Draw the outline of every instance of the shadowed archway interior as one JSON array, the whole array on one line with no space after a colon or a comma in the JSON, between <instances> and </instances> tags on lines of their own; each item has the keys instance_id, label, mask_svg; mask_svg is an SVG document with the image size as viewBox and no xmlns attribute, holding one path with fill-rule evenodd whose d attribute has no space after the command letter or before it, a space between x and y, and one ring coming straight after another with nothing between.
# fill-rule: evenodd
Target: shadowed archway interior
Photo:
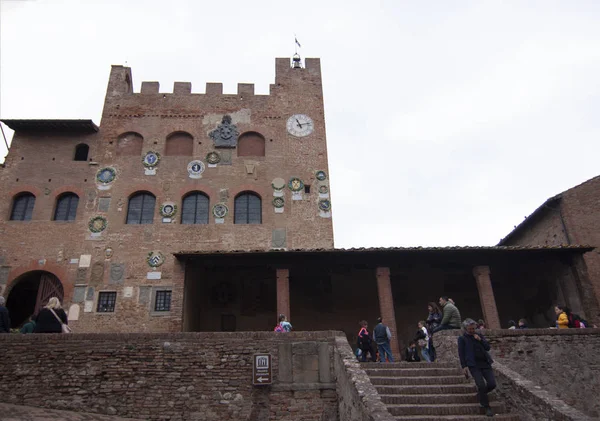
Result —
<instances>
[{"instance_id":1,"label":"shadowed archway interior","mask_svg":"<svg viewBox=\"0 0 600 421\"><path fill-rule=\"evenodd\" d=\"M52 297L56 296L62 303L64 296L64 291L60 280L54 275L48 272L42 271L32 271L24 274L18 279L8 295L6 305L9 311L11 322L11 328L17 328L27 321L29 317L36 314L48 301Z\"/></svg>"}]
</instances>

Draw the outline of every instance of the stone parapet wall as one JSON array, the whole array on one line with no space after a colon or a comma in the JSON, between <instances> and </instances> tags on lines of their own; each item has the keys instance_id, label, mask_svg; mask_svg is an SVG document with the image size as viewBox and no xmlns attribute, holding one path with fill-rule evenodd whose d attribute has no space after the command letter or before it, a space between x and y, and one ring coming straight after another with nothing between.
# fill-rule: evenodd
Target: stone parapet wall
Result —
<instances>
[{"instance_id":1,"label":"stone parapet wall","mask_svg":"<svg viewBox=\"0 0 600 421\"><path fill-rule=\"evenodd\" d=\"M547 404L553 406L553 410L558 411L563 403L591 417L600 417L600 355L597 351L600 347L600 329L529 329L527 330L488 330L482 331L492 346L491 354L495 361L508 369L504 375L496 369L499 377L509 379L513 382L530 381L513 387L521 391L524 401L528 401L530 405L536 405L534 395L542 389L548 393ZM457 330L438 333L433 337L439 361L458 363L457 337L461 332ZM510 372L518 373L519 378L510 378ZM528 389L531 396L525 396ZM567 419L582 419L572 417Z\"/></svg>"},{"instance_id":2,"label":"stone parapet wall","mask_svg":"<svg viewBox=\"0 0 600 421\"><path fill-rule=\"evenodd\" d=\"M337 337L336 342L337 351L335 354L334 364L335 374L337 378L339 406L339 415L341 421L361 420L368 421L394 421L394 417L389 413L386 406L382 402L378 392L372 384L368 376L356 360L351 348L345 338Z\"/></svg>"},{"instance_id":3,"label":"stone parapet wall","mask_svg":"<svg viewBox=\"0 0 600 421\"><path fill-rule=\"evenodd\" d=\"M285 334L266 332L228 333L140 334L0 335L0 394L6 403L97 413L152 420L338 420L337 394L333 366L336 335L344 335L336 332L301 332ZM273 386L252 386L252 361L254 353L271 353L272 359Z\"/></svg>"}]
</instances>

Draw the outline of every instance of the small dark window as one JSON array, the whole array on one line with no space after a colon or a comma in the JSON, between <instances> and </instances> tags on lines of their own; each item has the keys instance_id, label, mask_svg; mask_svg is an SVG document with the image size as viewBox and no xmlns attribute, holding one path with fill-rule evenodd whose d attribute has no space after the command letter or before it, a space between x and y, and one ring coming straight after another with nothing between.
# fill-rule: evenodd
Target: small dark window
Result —
<instances>
[{"instance_id":1,"label":"small dark window","mask_svg":"<svg viewBox=\"0 0 600 421\"><path fill-rule=\"evenodd\" d=\"M306 194L310 194L310 187L309 185L305 185L304 188Z\"/></svg>"},{"instance_id":2,"label":"small dark window","mask_svg":"<svg viewBox=\"0 0 600 421\"><path fill-rule=\"evenodd\" d=\"M54 216L54 220L59 221L71 221L75 220L79 197L75 194L71 193L67 193L59 197L57 202Z\"/></svg>"},{"instance_id":3,"label":"small dark window","mask_svg":"<svg viewBox=\"0 0 600 421\"><path fill-rule=\"evenodd\" d=\"M155 196L150 193L142 192L134 195L129 199L129 203L126 224L152 224L153 222L155 203Z\"/></svg>"},{"instance_id":4,"label":"small dark window","mask_svg":"<svg viewBox=\"0 0 600 421\"><path fill-rule=\"evenodd\" d=\"M162 311L166 312L170 311L171 305L171 296L172 292L168 290L167 291L163 290L164 291L157 291L156 294L155 304L154 311Z\"/></svg>"},{"instance_id":5,"label":"small dark window","mask_svg":"<svg viewBox=\"0 0 600 421\"><path fill-rule=\"evenodd\" d=\"M260 197L253 193L249 192L239 194L235 199L234 218L234 224L261 224L262 220L261 201Z\"/></svg>"},{"instance_id":6,"label":"small dark window","mask_svg":"<svg viewBox=\"0 0 600 421\"><path fill-rule=\"evenodd\" d=\"M27 221L31 220L34 206L35 202L35 196L30 193L24 193L19 195L14 198L13 205L10 217L10 220Z\"/></svg>"},{"instance_id":7,"label":"small dark window","mask_svg":"<svg viewBox=\"0 0 600 421\"><path fill-rule=\"evenodd\" d=\"M195 192L188 195L183 199L181 221L182 224L209 224L209 197L200 192Z\"/></svg>"},{"instance_id":8,"label":"small dark window","mask_svg":"<svg viewBox=\"0 0 600 421\"><path fill-rule=\"evenodd\" d=\"M88 157L89 150L89 146L86 144L78 144L75 149L75 155L74 160L77 161L87 161Z\"/></svg>"},{"instance_id":9,"label":"small dark window","mask_svg":"<svg viewBox=\"0 0 600 421\"><path fill-rule=\"evenodd\" d=\"M115 310L116 297L117 293L115 292L100 292L98 299L97 312L114 312Z\"/></svg>"}]
</instances>

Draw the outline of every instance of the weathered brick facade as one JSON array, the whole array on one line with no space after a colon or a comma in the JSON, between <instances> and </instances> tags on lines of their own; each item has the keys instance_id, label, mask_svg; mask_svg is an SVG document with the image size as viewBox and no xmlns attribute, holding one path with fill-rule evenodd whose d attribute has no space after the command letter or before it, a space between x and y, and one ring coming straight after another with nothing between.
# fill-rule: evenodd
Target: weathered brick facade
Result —
<instances>
[{"instance_id":1,"label":"weathered brick facade","mask_svg":"<svg viewBox=\"0 0 600 421\"><path fill-rule=\"evenodd\" d=\"M121 66L112 67L99 131L92 124L79 121L53 122L8 121L16 130L11 148L0 174L0 236L0 294L7 295L9 307L15 308L13 288L32 271L43 271L56 276L62 285L66 305L80 306L69 315L78 331L181 331L185 268L171 254L180 250L213 250L309 248L333 248L332 214L319 208L320 201L330 200L320 59L306 59L305 68L291 68L289 58L276 59L276 77L268 95L255 95L253 84L239 84L237 94L222 94L222 84L208 82L205 94L192 94L190 83L175 82L173 93L160 93L158 82L142 82L141 93L133 93L131 69ZM190 192L201 192L209 198L208 224L181 224L182 201ZM261 199L260 224L234 224L235 200L241 192L251 192ZM153 223L128 225L129 200L139 191L154 195ZM217 148L209 134L221 126L228 115L240 135L238 148ZM75 220L67 222L53 220L58 198L69 191L79 197ZM9 220L16 198L23 193L30 193L36 198L30 221ZM304 137L292 136L286 128L287 119L296 114L305 114L312 119L313 132ZM97 313L99 292L116 291L115 312ZM158 289L171 291L171 311L154 312L154 301ZM284 208L276 208L273 202L278 192L272 184L275 179L283 180ZM93 217L104 217L107 223L106 229L94 235L87 226ZM159 164L148 172L142 162L148 151L160 154ZM201 160L205 168L200 178L191 178L187 168L193 160ZM101 183L97 178L100 169L113 168L117 176L111 183ZM161 205L169 202L177 206L176 216L164 219L160 213ZM161 252L165 262L159 267L151 268L146 260L152 252ZM74 161L76 145L89 145L87 160ZM220 221L212 213L215 204L225 204L230 212ZM287 185L292 178L299 178L304 184L295 195ZM207 155L212 152L220 154L220 162L211 165ZM15 323L20 324L27 315L15 313Z\"/></svg>"},{"instance_id":2,"label":"weathered brick facade","mask_svg":"<svg viewBox=\"0 0 600 421\"><path fill-rule=\"evenodd\" d=\"M573 275L577 281L577 289L564 289L563 295L574 295L582 297L583 311L588 319L600 324L600 247L600 190L600 176L597 176L548 200L512 232L498 244L507 245L555 246L565 244L588 244L597 248L593 251L585 254L573 267Z\"/></svg>"}]
</instances>

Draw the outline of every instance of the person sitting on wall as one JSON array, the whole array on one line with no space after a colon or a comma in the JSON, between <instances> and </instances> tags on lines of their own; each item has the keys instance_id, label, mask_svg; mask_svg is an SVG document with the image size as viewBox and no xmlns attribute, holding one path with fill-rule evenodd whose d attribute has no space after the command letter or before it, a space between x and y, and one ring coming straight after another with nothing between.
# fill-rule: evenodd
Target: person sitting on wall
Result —
<instances>
[{"instance_id":1,"label":"person sitting on wall","mask_svg":"<svg viewBox=\"0 0 600 421\"><path fill-rule=\"evenodd\" d=\"M421 361L415 341L411 341L408 348L406 349L405 354L405 361L410 362L419 362Z\"/></svg>"},{"instance_id":2,"label":"person sitting on wall","mask_svg":"<svg viewBox=\"0 0 600 421\"><path fill-rule=\"evenodd\" d=\"M442 296L439 300L440 307L442 306L443 315L441 323L434 331L434 333L442 330L459 329L461 328L461 318L460 313L456 306L449 301L448 297Z\"/></svg>"},{"instance_id":3,"label":"person sitting on wall","mask_svg":"<svg viewBox=\"0 0 600 421\"><path fill-rule=\"evenodd\" d=\"M489 354L490 345L482 334L476 332L477 323L471 319L466 319L463 323L463 335L458 337L458 350L461 366L467 379L471 375L475 381L477 387L480 406L485 409L485 414L490 417L495 416L489 405L488 393L496 388L496 383L492 367L493 360Z\"/></svg>"},{"instance_id":4,"label":"person sitting on wall","mask_svg":"<svg viewBox=\"0 0 600 421\"><path fill-rule=\"evenodd\" d=\"M557 316L556 324L556 328L563 329L569 328L569 321L567 313L565 311L565 307L557 305L556 307L555 305L555 313Z\"/></svg>"},{"instance_id":5,"label":"person sitting on wall","mask_svg":"<svg viewBox=\"0 0 600 421\"><path fill-rule=\"evenodd\" d=\"M517 328L516 326L517 326L515 321L513 320L509 320L508 325L509 325L508 329L511 330L513 330Z\"/></svg>"},{"instance_id":6,"label":"person sitting on wall","mask_svg":"<svg viewBox=\"0 0 600 421\"><path fill-rule=\"evenodd\" d=\"M526 329L528 328L526 319L520 319L518 322L518 329Z\"/></svg>"},{"instance_id":7,"label":"person sitting on wall","mask_svg":"<svg viewBox=\"0 0 600 421\"><path fill-rule=\"evenodd\" d=\"M362 353L361 356L361 362L367 362L367 353L369 353L371 358L372 363L377 361L375 353L373 346L372 340L367 329L368 323L364 320L359 322L360 328L358 335L357 342L357 347L361 349Z\"/></svg>"},{"instance_id":8,"label":"person sitting on wall","mask_svg":"<svg viewBox=\"0 0 600 421\"><path fill-rule=\"evenodd\" d=\"M486 329L485 321L483 319L479 319L477 323L477 329L479 330Z\"/></svg>"},{"instance_id":9,"label":"person sitting on wall","mask_svg":"<svg viewBox=\"0 0 600 421\"><path fill-rule=\"evenodd\" d=\"M36 324L34 320L33 319L33 315L28 318L28 319L26 323L24 323L20 330L20 333L25 334L33 333L35 329Z\"/></svg>"}]
</instances>

